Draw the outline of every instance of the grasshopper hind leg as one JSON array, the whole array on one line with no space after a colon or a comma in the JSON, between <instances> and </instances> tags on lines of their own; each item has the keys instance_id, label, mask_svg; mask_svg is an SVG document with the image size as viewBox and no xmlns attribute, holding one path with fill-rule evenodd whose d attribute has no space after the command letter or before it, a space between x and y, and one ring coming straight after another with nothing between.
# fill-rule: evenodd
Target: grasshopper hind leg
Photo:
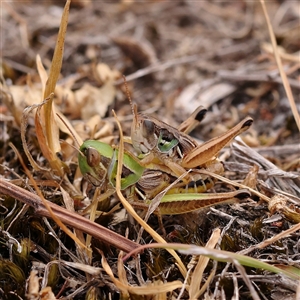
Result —
<instances>
[{"instance_id":1,"label":"grasshopper hind leg","mask_svg":"<svg viewBox=\"0 0 300 300\"><path fill-rule=\"evenodd\" d=\"M194 130L200 123L204 118L206 116L207 110L207 109L202 106L200 106L182 123L181 123L177 129L178 129L178 131L188 134Z\"/></svg>"}]
</instances>

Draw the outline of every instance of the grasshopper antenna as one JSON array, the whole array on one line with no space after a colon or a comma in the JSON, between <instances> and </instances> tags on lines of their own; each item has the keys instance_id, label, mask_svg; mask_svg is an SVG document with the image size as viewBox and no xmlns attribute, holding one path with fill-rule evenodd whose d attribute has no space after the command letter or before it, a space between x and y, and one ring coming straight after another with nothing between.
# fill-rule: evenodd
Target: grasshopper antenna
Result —
<instances>
[{"instance_id":1,"label":"grasshopper antenna","mask_svg":"<svg viewBox=\"0 0 300 300\"><path fill-rule=\"evenodd\" d=\"M126 79L125 75L122 75L123 77L125 88L126 90L126 94L130 104L131 105L132 113L135 119L135 122L137 122L137 106L134 104L133 103L131 98L130 95Z\"/></svg>"}]
</instances>

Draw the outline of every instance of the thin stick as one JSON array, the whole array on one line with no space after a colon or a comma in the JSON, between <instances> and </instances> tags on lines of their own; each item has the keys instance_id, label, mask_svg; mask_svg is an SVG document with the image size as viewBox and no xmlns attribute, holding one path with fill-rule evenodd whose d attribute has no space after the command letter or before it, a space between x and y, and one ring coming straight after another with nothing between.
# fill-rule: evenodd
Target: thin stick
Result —
<instances>
[{"instance_id":1,"label":"thin stick","mask_svg":"<svg viewBox=\"0 0 300 300\"><path fill-rule=\"evenodd\" d=\"M284 88L286 92L292 111L295 120L299 130L300 132L300 118L290 86L285 72L284 72L280 56L277 49L277 44L273 29L270 20L269 16L266 9L265 2L264 0L260 0L266 20L272 45L274 52L275 59L282 79Z\"/></svg>"},{"instance_id":2,"label":"thin stick","mask_svg":"<svg viewBox=\"0 0 300 300\"><path fill-rule=\"evenodd\" d=\"M131 81L136 79L158 71L163 71L168 68L178 65L182 64L191 63L201 60L203 57L200 55L190 55L192 56L187 56L166 61L167 62L159 62L155 64L139 70L127 76L127 81ZM117 85L123 82L119 79L113 84Z\"/></svg>"},{"instance_id":3,"label":"thin stick","mask_svg":"<svg viewBox=\"0 0 300 300\"><path fill-rule=\"evenodd\" d=\"M62 207L58 205L47 200L44 201L51 207L54 214L63 222L67 225L91 235L95 238L107 243L115 247L128 253L140 246L136 243L104 227L81 216L76 213L69 211ZM4 180L0 180L0 195L7 195L16 199L34 208L37 215L48 217L52 217L49 212L44 205L40 197L20 187L15 185L8 181Z\"/></svg>"}]
</instances>

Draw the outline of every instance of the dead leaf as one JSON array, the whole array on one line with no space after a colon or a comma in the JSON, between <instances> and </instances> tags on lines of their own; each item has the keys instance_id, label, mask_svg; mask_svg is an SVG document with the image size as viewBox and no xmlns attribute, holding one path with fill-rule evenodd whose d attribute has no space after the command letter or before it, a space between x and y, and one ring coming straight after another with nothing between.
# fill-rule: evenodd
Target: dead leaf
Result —
<instances>
[{"instance_id":1,"label":"dead leaf","mask_svg":"<svg viewBox=\"0 0 300 300\"><path fill-rule=\"evenodd\" d=\"M108 106L112 104L115 96L116 90L113 84L109 82L109 83L105 84L100 88L95 87L87 83L79 90L75 92L76 101L81 107L81 117L83 120L87 120L96 115L99 115L100 117L104 117L108 110Z\"/></svg>"}]
</instances>

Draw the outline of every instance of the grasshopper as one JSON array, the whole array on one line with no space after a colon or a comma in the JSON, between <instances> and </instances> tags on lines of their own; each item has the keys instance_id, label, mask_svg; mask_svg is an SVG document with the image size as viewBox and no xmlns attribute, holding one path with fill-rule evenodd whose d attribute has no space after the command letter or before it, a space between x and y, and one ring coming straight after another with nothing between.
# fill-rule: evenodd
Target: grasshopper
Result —
<instances>
[{"instance_id":1,"label":"grasshopper","mask_svg":"<svg viewBox=\"0 0 300 300\"><path fill-rule=\"evenodd\" d=\"M83 143L79 150L83 154L78 155L79 165L82 173L86 179L96 186L101 186L108 180L111 185L114 186L116 173L116 167L117 163L116 159L118 151L107 144L92 140L90 140ZM166 188L175 179L165 172L153 170L145 170L139 162L133 156L126 152L124 155L122 178L121 179L121 188L124 189L138 182L138 187L145 193L148 198L151 198ZM201 179L197 182L190 183L190 187L186 187L184 183L177 184L175 188L170 189L167 193L169 194L176 193L197 192L199 193L204 192L213 186L213 182L209 177L205 181ZM189 118L180 125L179 130L188 132L200 122L208 111L201 106L199 106ZM221 174L223 170L223 165L218 164L219 169L216 173ZM183 191L182 186L186 188Z\"/></svg>"},{"instance_id":2,"label":"grasshopper","mask_svg":"<svg viewBox=\"0 0 300 300\"><path fill-rule=\"evenodd\" d=\"M100 187L106 187L107 191L104 193L107 197L113 194L111 190L115 189L118 150L107 144L99 141L89 140L84 142L80 147L78 157L78 162L82 175L95 186ZM228 193L216 194L211 194L191 193L191 191L195 192L195 190L188 190L177 187L168 191L169 195L165 195L162 199L160 205L161 210L160 214L173 214L184 213L212 205L230 202L251 196L247 190L242 190ZM123 159L123 167L121 177L121 189L125 190L139 184L146 195L149 193L149 187L145 187L142 183L146 176L154 172L153 170L146 170L135 157L125 151ZM181 125L182 130L187 130L195 125L200 119L199 114L204 115L206 111L201 110L196 114L194 114ZM199 184L196 191L200 192L207 189L208 182L201 181L201 187ZM75 135L62 118L62 121L69 130L75 141L78 143ZM170 182L170 175L162 173L164 177L165 182ZM152 195L155 196L166 186L160 186ZM159 180L162 181L161 175L158 176ZM145 204L150 204L148 199ZM172 202L174 204L172 209ZM183 189L185 193L182 193Z\"/></svg>"},{"instance_id":3,"label":"grasshopper","mask_svg":"<svg viewBox=\"0 0 300 300\"><path fill-rule=\"evenodd\" d=\"M89 140L84 142L80 148L80 152L78 158L80 169L84 177L94 185L101 187L109 182L110 186L114 188L116 179L117 153L118 150L105 143L93 140ZM183 189L177 187L169 190L167 194L163 196L159 208L159 214L181 214L218 204L231 202L249 197L250 193L246 190L242 190L225 193L193 193L194 189L190 190ZM143 178L145 169L133 156L128 153L124 153L124 158L121 182L121 189L125 190L130 187L136 185L142 186L140 182ZM146 202L140 205L135 202L135 206L143 207L151 202L146 198ZM166 182L170 182L169 174L164 174L163 178ZM159 188L156 193L160 192L162 188ZM162 178L160 174L159 178L160 182ZM206 185L204 188L207 189Z\"/></svg>"},{"instance_id":4,"label":"grasshopper","mask_svg":"<svg viewBox=\"0 0 300 300\"><path fill-rule=\"evenodd\" d=\"M244 198L249 197L249 192L244 190L227 193L203 193L214 185L214 181L209 178L202 178L196 182L190 182L189 186L182 182L169 189L163 197L159 206L160 214L175 214L184 213L220 203L225 203ZM116 176L117 156L118 150L104 143L98 141L90 140L84 142L80 148L80 152L78 157L80 170L86 179L96 186L103 186L108 181L111 187L115 187ZM176 179L166 172L148 169L141 165L139 160L129 153L124 153L123 168L121 182L121 189L124 190L132 186L137 187L137 190L142 190L146 196L146 200L142 205L149 204L149 199L153 198ZM188 132L198 124L202 120L207 110L200 106L191 116L177 128L183 132ZM210 165L214 167L214 172L219 174L223 172L223 168L222 163L215 163ZM164 146L168 148L168 146L165 142Z\"/></svg>"},{"instance_id":5,"label":"grasshopper","mask_svg":"<svg viewBox=\"0 0 300 300\"><path fill-rule=\"evenodd\" d=\"M162 168L171 175L178 177L185 173L186 169L190 169L208 166L215 163L217 156L221 149L235 137L248 129L254 121L251 117L247 117L227 132L200 145L187 134L193 127L185 124L185 122L177 129L153 117L138 113L136 105L128 97L132 107L133 117L134 115L131 131L131 140L134 148L141 158L141 164L155 168ZM196 121L198 116L200 120L203 119L205 114L203 109L198 108L193 114Z\"/></svg>"}]
</instances>

